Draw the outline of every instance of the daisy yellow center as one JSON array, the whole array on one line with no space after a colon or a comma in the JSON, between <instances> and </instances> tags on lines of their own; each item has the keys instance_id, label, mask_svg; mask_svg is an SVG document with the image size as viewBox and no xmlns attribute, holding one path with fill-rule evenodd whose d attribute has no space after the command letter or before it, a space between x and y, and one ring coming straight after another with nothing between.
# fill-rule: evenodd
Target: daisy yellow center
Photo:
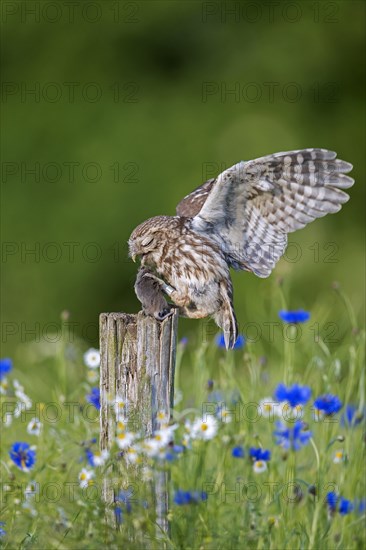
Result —
<instances>
[{"instance_id":1,"label":"daisy yellow center","mask_svg":"<svg viewBox=\"0 0 366 550\"><path fill-rule=\"evenodd\" d=\"M206 431L208 429L208 425L204 423L201 424L201 429L202 431Z\"/></svg>"},{"instance_id":2,"label":"daisy yellow center","mask_svg":"<svg viewBox=\"0 0 366 550\"><path fill-rule=\"evenodd\" d=\"M272 405L270 404L266 404L265 403L264 408L266 411L270 411L272 409Z\"/></svg>"},{"instance_id":3,"label":"daisy yellow center","mask_svg":"<svg viewBox=\"0 0 366 550\"><path fill-rule=\"evenodd\" d=\"M343 456L343 451L337 451L335 454L336 457L338 458L342 458Z\"/></svg>"}]
</instances>

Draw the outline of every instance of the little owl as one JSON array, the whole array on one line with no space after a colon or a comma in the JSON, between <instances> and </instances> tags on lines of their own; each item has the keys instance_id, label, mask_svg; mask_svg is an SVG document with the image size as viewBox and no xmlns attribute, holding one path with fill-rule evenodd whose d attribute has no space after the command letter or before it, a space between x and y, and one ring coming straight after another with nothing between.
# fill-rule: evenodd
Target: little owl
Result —
<instances>
[{"instance_id":1,"label":"little owl","mask_svg":"<svg viewBox=\"0 0 366 550\"><path fill-rule=\"evenodd\" d=\"M176 216L159 216L151 218L139 225L132 233L129 240L129 252L134 261L137 255L141 257L141 265L135 285L135 290L145 312L160 320L171 314L171 306L165 298L164 294L179 308L180 315L191 318L203 318L211 315L224 334L226 348L233 347L237 337L237 323L233 305L233 292L230 269L250 271L260 277L268 277L287 247L287 234L302 228L315 219L339 211L349 197L343 190L352 187L354 180L346 175L352 168L351 164L336 158L336 153L325 149L311 148L302 150L278 153L249 161L242 161L227 169L216 177L207 181L188 195L177 205Z\"/></svg>"}]
</instances>

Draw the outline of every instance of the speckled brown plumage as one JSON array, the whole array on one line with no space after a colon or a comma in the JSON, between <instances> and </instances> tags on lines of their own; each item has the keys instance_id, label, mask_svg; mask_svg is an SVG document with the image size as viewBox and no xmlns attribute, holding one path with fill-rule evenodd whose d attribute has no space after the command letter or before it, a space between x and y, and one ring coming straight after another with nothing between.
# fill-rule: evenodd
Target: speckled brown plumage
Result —
<instances>
[{"instance_id":1,"label":"speckled brown plumage","mask_svg":"<svg viewBox=\"0 0 366 550\"><path fill-rule=\"evenodd\" d=\"M315 219L338 211L350 197L342 190L353 186L354 180L346 175L352 168L351 164L336 158L336 153L323 149L306 149L275 154L250 161L238 163L202 185L187 196L177 205L177 216L158 216L145 221L134 230L129 239L130 256L141 256L141 265L135 289L145 311L159 319L170 313L166 300L157 293L165 292L179 309L181 315L193 318L212 316L224 332L227 347L234 345L237 335L237 324L232 302L233 294L229 268L251 271L260 277L267 277L286 249L287 234L303 227Z\"/></svg>"}]
</instances>

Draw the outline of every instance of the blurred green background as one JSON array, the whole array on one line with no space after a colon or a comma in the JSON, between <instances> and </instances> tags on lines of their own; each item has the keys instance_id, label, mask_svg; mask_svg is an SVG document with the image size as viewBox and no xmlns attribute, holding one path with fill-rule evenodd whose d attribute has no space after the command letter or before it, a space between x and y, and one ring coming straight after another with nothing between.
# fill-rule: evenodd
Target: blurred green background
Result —
<instances>
[{"instance_id":1,"label":"blurred green background","mask_svg":"<svg viewBox=\"0 0 366 550\"><path fill-rule=\"evenodd\" d=\"M140 308L132 288L137 267L127 259L126 241L134 227L146 218L161 214L174 214L176 203L201 182L242 159L247 160L277 151L320 146L338 151L339 157L353 163L356 185L350 190L351 200L338 215L329 216L290 237L293 245L270 278L262 281L247 273L234 274L235 302L239 323L277 321L274 311L281 306L276 280L282 276L289 307L303 307L315 311L320 295L328 310L319 317L342 324L343 307L329 285L337 279L361 317L364 294L364 160L365 152L364 113L364 2L188 2L184 1L100 2L4 2L2 8L2 192L3 282L2 307L3 355L14 355L33 338L48 342L60 323L60 312L68 309L75 333L97 346L98 314L103 311L135 312ZM202 338L202 323L183 320L179 333Z\"/></svg>"}]
</instances>

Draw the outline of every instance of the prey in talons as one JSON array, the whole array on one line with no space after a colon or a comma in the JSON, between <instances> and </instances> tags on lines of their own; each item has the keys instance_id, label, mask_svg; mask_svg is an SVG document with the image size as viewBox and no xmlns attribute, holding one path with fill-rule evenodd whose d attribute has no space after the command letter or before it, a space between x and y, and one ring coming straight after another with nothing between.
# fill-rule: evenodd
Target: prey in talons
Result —
<instances>
[{"instance_id":1,"label":"prey in talons","mask_svg":"<svg viewBox=\"0 0 366 550\"><path fill-rule=\"evenodd\" d=\"M154 317L157 321L162 321L173 314L175 308L169 304L163 295L162 291L168 294L168 291L175 290L150 272L147 268L141 267L138 272L134 288L135 288L135 292L142 306L142 308L145 314Z\"/></svg>"}]
</instances>

